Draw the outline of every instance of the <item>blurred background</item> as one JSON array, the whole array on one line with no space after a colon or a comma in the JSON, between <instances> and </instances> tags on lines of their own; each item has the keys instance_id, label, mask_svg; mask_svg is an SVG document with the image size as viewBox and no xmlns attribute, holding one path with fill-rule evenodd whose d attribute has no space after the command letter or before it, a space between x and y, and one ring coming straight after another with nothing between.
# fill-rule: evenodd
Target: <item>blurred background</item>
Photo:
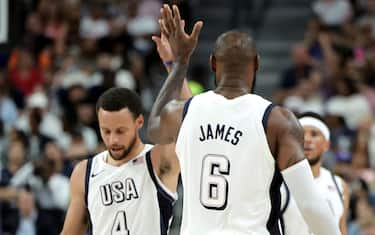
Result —
<instances>
[{"instance_id":1,"label":"blurred background","mask_svg":"<svg viewBox=\"0 0 375 235\"><path fill-rule=\"evenodd\" d=\"M159 58L150 36L159 34L157 21L163 0L0 0L0 228L0 234L32 235L37 234L57 235L61 229L69 200L69 177L76 162L103 150L95 114L95 103L98 96L106 89L114 86L130 88L140 94L147 114L166 76L166 72ZM324 116L331 130L331 149L324 157L324 165L348 181L351 194L348 228L349 235L375 235L375 229L375 58L375 0L180 0L163 2L178 4L189 30L195 20L199 19L205 22L189 71L189 83L195 95L214 87L213 76L208 67L209 55L215 39L222 33L230 29L239 29L249 33L255 38L260 56L260 69L257 75L256 92L270 99L275 103L289 108L297 114L306 111L314 111ZM172 224L171 234L177 234L181 207L178 202L175 219ZM141 136L146 140L144 129Z\"/></svg>"}]
</instances>

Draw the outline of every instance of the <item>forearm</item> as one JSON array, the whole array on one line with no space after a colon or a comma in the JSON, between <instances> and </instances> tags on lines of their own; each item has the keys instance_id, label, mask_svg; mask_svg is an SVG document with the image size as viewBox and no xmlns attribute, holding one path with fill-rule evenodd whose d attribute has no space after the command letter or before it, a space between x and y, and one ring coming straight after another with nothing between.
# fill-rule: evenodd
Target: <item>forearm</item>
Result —
<instances>
[{"instance_id":1,"label":"forearm","mask_svg":"<svg viewBox=\"0 0 375 235\"><path fill-rule=\"evenodd\" d=\"M284 179L288 186L294 198L301 213L312 232L316 235L340 235L339 227L336 223L328 205L319 193L319 191L313 179L312 173L306 159L288 168L282 172Z\"/></svg>"},{"instance_id":2,"label":"forearm","mask_svg":"<svg viewBox=\"0 0 375 235\"><path fill-rule=\"evenodd\" d=\"M181 96L186 96L190 93L191 94L190 90L186 91L189 89L185 80L186 75L188 66L188 63L182 63L176 62L173 66L173 68L161 89L153 106L149 117L148 128L148 136L152 142L157 142L158 134L161 127L160 116L163 110L168 103L174 100L178 100Z\"/></svg>"},{"instance_id":3,"label":"forearm","mask_svg":"<svg viewBox=\"0 0 375 235\"><path fill-rule=\"evenodd\" d=\"M183 80L183 85L181 89L179 98L180 100L184 100L188 99L193 96L192 92L190 88L187 80L185 76L184 82ZM169 75L171 72L173 67L173 63L165 62L163 62L168 73Z\"/></svg>"}]
</instances>

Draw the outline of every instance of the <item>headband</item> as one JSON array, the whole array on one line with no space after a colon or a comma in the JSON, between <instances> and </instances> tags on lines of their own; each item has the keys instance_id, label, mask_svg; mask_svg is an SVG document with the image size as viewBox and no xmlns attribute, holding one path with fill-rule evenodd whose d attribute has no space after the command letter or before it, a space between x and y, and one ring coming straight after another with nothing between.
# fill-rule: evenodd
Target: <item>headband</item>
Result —
<instances>
[{"instance_id":1,"label":"headband","mask_svg":"<svg viewBox=\"0 0 375 235\"><path fill-rule=\"evenodd\" d=\"M329 129L325 123L318 119L313 117L310 117L306 116L308 117L303 117L299 119L300 124L303 126L311 126L316 128L319 129L327 141L331 140L330 139L330 133Z\"/></svg>"}]
</instances>

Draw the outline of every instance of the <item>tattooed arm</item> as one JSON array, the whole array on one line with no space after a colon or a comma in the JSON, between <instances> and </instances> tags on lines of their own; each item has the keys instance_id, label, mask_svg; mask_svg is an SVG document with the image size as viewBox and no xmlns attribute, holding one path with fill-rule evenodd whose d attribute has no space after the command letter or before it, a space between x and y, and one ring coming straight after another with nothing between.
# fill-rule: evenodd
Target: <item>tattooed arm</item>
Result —
<instances>
[{"instance_id":1,"label":"tattooed arm","mask_svg":"<svg viewBox=\"0 0 375 235\"><path fill-rule=\"evenodd\" d=\"M284 108L276 107L271 112L267 130L269 137L271 133L275 138L271 138L271 144L278 168L280 169L285 182L290 190L304 219L312 232L316 235L340 235L339 225L335 221L331 211L327 203L322 196L314 181L310 166L304 156L303 142L303 130L298 121L292 113Z\"/></svg>"}]
</instances>

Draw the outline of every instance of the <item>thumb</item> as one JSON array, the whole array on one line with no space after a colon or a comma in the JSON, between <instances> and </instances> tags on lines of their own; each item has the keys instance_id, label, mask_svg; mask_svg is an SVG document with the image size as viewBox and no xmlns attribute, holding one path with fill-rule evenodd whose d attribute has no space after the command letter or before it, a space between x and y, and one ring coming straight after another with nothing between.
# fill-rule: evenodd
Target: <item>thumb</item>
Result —
<instances>
[{"instance_id":1,"label":"thumb","mask_svg":"<svg viewBox=\"0 0 375 235\"><path fill-rule=\"evenodd\" d=\"M198 40L199 35L201 30L203 26L203 22L201 21L199 21L194 25L193 30L191 36L194 40Z\"/></svg>"}]
</instances>

